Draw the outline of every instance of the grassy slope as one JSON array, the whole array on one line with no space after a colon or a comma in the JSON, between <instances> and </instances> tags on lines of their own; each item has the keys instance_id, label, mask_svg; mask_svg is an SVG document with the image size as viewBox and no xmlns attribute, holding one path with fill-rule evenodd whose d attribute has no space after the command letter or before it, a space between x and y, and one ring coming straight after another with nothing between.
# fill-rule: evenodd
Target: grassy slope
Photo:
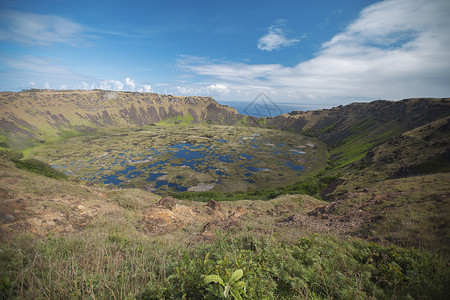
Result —
<instances>
[{"instance_id":1,"label":"grassy slope","mask_svg":"<svg viewBox=\"0 0 450 300\"><path fill-rule=\"evenodd\" d=\"M324 190L321 194L323 198L333 202L321 211L329 214L330 219L340 220L351 219L359 224L348 232L374 241L390 242L409 247L425 248L443 253L450 251L450 232L448 231L450 219L450 183L449 170L450 160L447 153L450 142L449 127L450 116L435 121L405 132L369 149L347 166L338 168L333 163L325 174L334 174L339 171L339 180L334 182L328 190ZM344 147L348 147L349 143L344 143Z\"/></svg>"},{"instance_id":2,"label":"grassy slope","mask_svg":"<svg viewBox=\"0 0 450 300\"><path fill-rule=\"evenodd\" d=\"M268 125L277 128L299 132L316 137L330 147L331 167L335 172L345 166L355 162L364 157L371 148L387 141L391 138L405 132L448 116L450 109L450 102L448 98L442 99L408 99L400 101L376 101L369 103L355 103L330 109L302 112L295 112L278 116L269 120Z\"/></svg>"},{"instance_id":3,"label":"grassy slope","mask_svg":"<svg viewBox=\"0 0 450 300\"><path fill-rule=\"evenodd\" d=\"M318 178L334 176L340 178L331 182L328 188L323 189L320 194L325 200L334 201L313 215L326 214L326 225L331 227L340 224L348 224L345 228L347 233L377 241L391 242L405 246L422 247L445 253L450 249L450 234L448 230L450 207L449 199L450 191L448 172L450 168L450 160L448 154L450 142L450 123L448 115L448 99L414 99L395 103L377 102L364 105L358 104L317 112L295 114L287 118L301 120L306 114L310 123L293 122L291 126L303 126L309 130L302 130L330 143L330 163L326 171L319 174Z\"/></svg>"},{"instance_id":4,"label":"grassy slope","mask_svg":"<svg viewBox=\"0 0 450 300\"><path fill-rule=\"evenodd\" d=\"M52 179L17 169L4 157L0 157L1 214L3 218L9 213L17 219L1 226L0 292L2 297L35 298L61 298L72 297L169 299L186 297L190 299L223 296L223 288L204 282L204 275L217 274L227 282L232 273L239 269L243 270L241 281L245 282L246 292L233 283L231 287L245 299L340 298L369 298L416 297L439 299L447 293L449 276L444 258L421 251L409 250L394 246L382 246L351 238L340 238L322 234L311 234L320 230L307 213L323 206L323 202L308 196L296 195L285 195L270 201L250 201L222 202L220 211L213 210L201 203L185 201L155 205L159 198L142 190L111 190L69 181Z\"/></svg>"}]
</instances>

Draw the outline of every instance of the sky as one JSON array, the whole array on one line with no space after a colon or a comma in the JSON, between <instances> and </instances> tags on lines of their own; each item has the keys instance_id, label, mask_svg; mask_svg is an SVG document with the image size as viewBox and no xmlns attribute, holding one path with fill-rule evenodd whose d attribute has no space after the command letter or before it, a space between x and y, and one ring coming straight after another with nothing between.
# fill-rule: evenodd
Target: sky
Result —
<instances>
[{"instance_id":1,"label":"sky","mask_svg":"<svg viewBox=\"0 0 450 300\"><path fill-rule=\"evenodd\" d=\"M215 1L148 1L82 0L76 1L0 0L0 91L13 91L33 88L68 89L99 89L144 92L186 96L211 96L220 102L251 102L262 94L274 103L300 105L317 108L378 99L398 100L415 97L450 97L450 0L341 0Z\"/></svg>"}]
</instances>

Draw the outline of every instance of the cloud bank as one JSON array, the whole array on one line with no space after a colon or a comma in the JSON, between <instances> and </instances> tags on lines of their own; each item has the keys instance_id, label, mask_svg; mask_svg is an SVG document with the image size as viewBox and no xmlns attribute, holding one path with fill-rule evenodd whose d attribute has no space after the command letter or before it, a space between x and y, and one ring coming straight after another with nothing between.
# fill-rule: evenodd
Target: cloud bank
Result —
<instances>
[{"instance_id":1,"label":"cloud bank","mask_svg":"<svg viewBox=\"0 0 450 300\"><path fill-rule=\"evenodd\" d=\"M119 91L123 90L124 85L122 82L114 80L104 80L99 83L98 87L103 90L112 90ZM91 84L91 89L97 88L96 87L94 83L92 86Z\"/></svg>"},{"instance_id":2,"label":"cloud bank","mask_svg":"<svg viewBox=\"0 0 450 300\"><path fill-rule=\"evenodd\" d=\"M142 88L138 88L138 92L152 92L152 88L151 85L144 84L144 87Z\"/></svg>"},{"instance_id":3,"label":"cloud bank","mask_svg":"<svg viewBox=\"0 0 450 300\"><path fill-rule=\"evenodd\" d=\"M39 57L28 55L13 58L9 57L4 57L0 59L0 63L3 63L13 70L14 77L25 78L30 78L25 85L20 86L22 89L31 88L36 88L83 89L87 90L92 89L98 89L120 91L152 92L152 85L145 83L136 84L134 79L127 77L122 81L114 79L106 79L100 80L74 72L69 68L59 65L57 61L51 58Z\"/></svg>"},{"instance_id":4,"label":"cloud bank","mask_svg":"<svg viewBox=\"0 0 450 300\"><path fill-rule=\"evenodd\" d=\"M131 91L135 91L134 90L136 86L134 82L135 81L127 77L125 80L125 84L128 86Z\"/></svg>"},{"instance_id":5,"label":"cloud bank","mask_svg":"<svg viewBox=\"0 0 450 300\"><path fill-rule=\"evenodd\" d=\"M277 64L250 64L231 62L217 63L209 60L186 57L179 64L180 69L196 75L207 76L212 81L220 81L229 88L231 97L244 93L256 95L261 90L277 98L294 100L311 99L351 98L356 97L372 99L399 99L411 97L445 97L450 95L450 19L448 15L450 8L450 0L387 0L372 5L363 10L358 18L345 29L323 44L321 49L313 59L301 62L293 67L287 67ZM277 43L266 40L261 47L276 49ZM268 31L277 34L272 27Z\"/></svg>"},{"instance_id":6,"label":"cloud bank","mask_svg":"<svg viewBox=\"0 0 450 300\"><path fill-rule=\"evenodd\" d=\"M230 93L230 92L227 86L223 84L214 84L206 87L207 92L212 93L216 93L221 95L225 95Z\"/></svg>"},{"instance_id":7,"label":"cloud bank","mask_svg":"<svg viewBox=\"0 0 450 300\"><path fill-rule=\"evenodd\" d=\"M58 43L68 44L74 46L80 46L88 43L87 35L83 32L87 31L83 26L74 22L69 19L60 16L39 14L22 12L11 10L0 11L0 40L16 42L21 44L45 46Z\"/></svg>"},{"instance_id":8,"label":"cloud bank","mask_svg":"<svg viewBox=\"0 0 450 300\"><path fill-rule=\"evenodd\" d=\"M379 99L400 99L412 97L448 97L450 92L450 19L447 15L450 10L450 0L386 0L374 4L362 10L358 18L323 44L313 58L289 67L278 64L254 64L191 56L179 56L176 69L182 73L172 81L147 83L145 79L135 80L132 73L120 78L95 78L78 73L53 58L30 55L8 54L0 56L0 66L4 65L9 70L0 76L18 88L69 87L75 89L99 89L151 92L179 95L210 95L222 100L251 100L263 91L275 101L332 105L355 101ZM0 14L0 40L24 44L28 47L52 46L59 43L71 46L84 45L90 41L85 34L88 30L83 26L63 17L51 15L42 15L3 10ZM267 29L267 33L259 39L258 46L261 51L273 51L299 43L298 39L288 38L285 21L279 20Z\"/></svg>"}]
</instances>

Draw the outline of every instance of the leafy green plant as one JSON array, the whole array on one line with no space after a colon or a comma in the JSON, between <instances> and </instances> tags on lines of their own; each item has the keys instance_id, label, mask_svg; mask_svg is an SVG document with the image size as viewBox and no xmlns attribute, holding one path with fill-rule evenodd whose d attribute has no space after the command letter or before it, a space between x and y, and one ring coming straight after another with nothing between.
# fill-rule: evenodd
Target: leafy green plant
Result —
<instances>
[{"instance_id":1,"label":"leafy green plant","mask_svg":"<svg viewBox=\"0 0 450 300\"><path fill-rule=\"evenodd\" d=\"M0 243L0 298L42 298L42 291L45 286L45 298L81 298L122 299L127 298L150 299L340 299L443 299L450 292L448 284L450 276L447 265L448 258L420 251L393 246L384 246L355 239L318 235L304 236L290 242L272 239L258 239L251 237L223 237L218 235L216 242L198 244L180 253L177 245L168 246L154 245L155 241L135 239L125 231L121 233L112 233L102 238L97 234L92 236L35 238L31 236L17 236L7 243Z\"/></svg>"},{"instance_id":2,"label":"leafy green plant","mask_svg":"<svg viewBox=\"0 0 450 300\"><path fill-rule=\"evenodd\" d=\"M221 289L211 289L215 296L220 297L223 295L224 299L228 299L230 295L237 300L242 300L241 294L242 290L245 294L246 282L238 280L243 276L243 269L238 269L232 273L225 282L219 275L212 274L205 277L204 280L205 284L216 283L220 285L218 286L223 288L223 293Z\"/></svg>"}]
</instances>

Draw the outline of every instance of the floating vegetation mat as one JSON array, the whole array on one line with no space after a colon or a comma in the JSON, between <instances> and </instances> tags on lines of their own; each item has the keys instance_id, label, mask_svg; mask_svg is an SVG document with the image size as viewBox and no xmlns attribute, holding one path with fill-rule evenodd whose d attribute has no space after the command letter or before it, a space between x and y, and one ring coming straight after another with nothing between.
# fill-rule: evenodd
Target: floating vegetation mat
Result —
<instances>
[{"instance_id":1,"label":"floating vegetation mat","mask_svg":"<svg viewBox=\"0 0 450 300\"><path fill-rule=\"evenodd\" d=\"M226 126L175 126L158 126L98 132L69 138L34 149L28 156L47 162L62 172L88 181L121 187L132 187L143 188L162 195L171 192L215 190L220 192L249 191L281 186L297 182L301 176L322 166L326 159L326 150L323 144L314 139L291 133L268 129Z\"/></svg>"}]
</instances>

